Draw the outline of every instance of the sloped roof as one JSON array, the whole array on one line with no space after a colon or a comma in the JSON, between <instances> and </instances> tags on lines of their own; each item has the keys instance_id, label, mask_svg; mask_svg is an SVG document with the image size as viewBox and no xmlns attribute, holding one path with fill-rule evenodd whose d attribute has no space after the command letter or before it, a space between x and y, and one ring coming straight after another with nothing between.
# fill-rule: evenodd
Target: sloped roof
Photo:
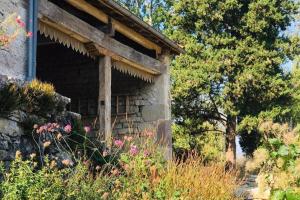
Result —
<instances>
[{"instance_id":1,"label":"sloped roof","mask_svg":"<svg viewBox=\"0 0 300 200\"><path fill-rule=\"evenodd\" d=\"M184 50L171 40L159 31L154 28L148 24L128 10L119 4L112 0L90 0L88 2L99 8L110 16L126 25L127 26L133 29L137 32L142 35L146 38L162 47L169 48L173 53L177 54L184 53Z\"/></svg>"}]
</instances>

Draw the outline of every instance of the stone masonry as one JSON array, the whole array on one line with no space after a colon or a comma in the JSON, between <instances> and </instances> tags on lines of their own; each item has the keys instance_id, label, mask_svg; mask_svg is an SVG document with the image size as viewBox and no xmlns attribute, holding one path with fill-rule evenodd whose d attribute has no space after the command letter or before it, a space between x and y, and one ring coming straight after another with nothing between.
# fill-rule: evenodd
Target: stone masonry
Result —
<instances>
[{"instance_id":1,"label":"stone masonry","mask_svg":"<svg viewBox=\"0 0 300 200\"><path fill-rule=\"evenodd\" d=\"M0 74L15 78L22 80L25 80L26 74L27 50L25 33L19 35L16 40L11 43L9 47L4 47L0 48ZM13 14L21 17L23 21L27 22L27 8L28 6L25 0L11 0L9 1L5 1L5 3L2 3L0 7L0 22L9 16Z\"/></svg>"}]
</instances>

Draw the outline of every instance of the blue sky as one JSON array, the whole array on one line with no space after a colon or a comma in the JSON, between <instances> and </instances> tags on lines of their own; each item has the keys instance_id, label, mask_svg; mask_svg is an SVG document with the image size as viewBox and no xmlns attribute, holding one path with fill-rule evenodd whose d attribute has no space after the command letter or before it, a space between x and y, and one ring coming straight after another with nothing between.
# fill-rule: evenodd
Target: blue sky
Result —
<instances>
[{"instance_id":1,"label":"blue sky","mask_svg":"<svg viewBox=\"0 0 300 200\"><path fill-rule=\"evenodd\" d=\"M298 33L299 35L299 32L300 20L298 20L294 23L287 29L286 34L293 34ZM291 71L292 67L292 63L294 62L290 61L286 63L283 66L284 70L289 71Z\"/></svg>"}]
</instances>

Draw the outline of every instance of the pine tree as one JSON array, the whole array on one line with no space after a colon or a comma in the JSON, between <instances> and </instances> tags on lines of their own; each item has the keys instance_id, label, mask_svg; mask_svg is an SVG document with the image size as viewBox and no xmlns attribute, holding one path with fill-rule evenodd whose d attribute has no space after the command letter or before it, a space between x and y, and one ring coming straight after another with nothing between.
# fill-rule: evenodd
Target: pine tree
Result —
<instances>
[{"instance_id":1,"label":"pine tree","mask_svg":"<svg viewBox=\"0 0 300 200\"><path fill-rule=\"evenodd\" d=\"M224 127L226 143L226 160L229 167L234 167L236 162L235 149L236 151L235 138L240 127L246 127L257 123L258 117L281 113L287 108L282 105L290 100L289 76L283 72L281 65L289 59L293 58L295 54L299 53L299 37L282 34L293 20L298 10L298 4L293 0L174 0L169 11L169 21L165 25L167 34L185 48L186 53L177 57L173 64L172 74L173 78L173 113L177 124L187 128L190 134L199 134L208 131L202 124L207 121L215 125L216 129L223 130L219 127Z\"/></svg>"}]
</instances>

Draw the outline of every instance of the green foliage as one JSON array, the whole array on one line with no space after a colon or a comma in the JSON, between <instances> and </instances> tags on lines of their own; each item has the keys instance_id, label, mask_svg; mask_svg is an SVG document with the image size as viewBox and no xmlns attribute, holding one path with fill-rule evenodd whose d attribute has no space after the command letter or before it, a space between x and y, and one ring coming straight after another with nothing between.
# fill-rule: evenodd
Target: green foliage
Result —
<instances>
[{"instance_id":1,"label":"green foliage","mask_svg":"<svg viewBox=\"0 0 300 200\"><path fill-rule=\"evenodd\" d=\"M22 106L23 101L22 96L21 87L19 86L15 83L10 82L6 82L6 83L1 84L0 89L0 115L4 116L8 116L11 115L12 112L18 109Z\"/></svg>"},{"instance_id":2,"label":"green foliage","mask_svg":"<svg viewBox=\"0 0 300 200\"><path fill-rule=\"evenodd\" d=\"M291 87L293 91L292 94L293 100L291 104L291 113L292 125L299 124L300 120L300 70L299 66L294 66L294 69L293 67L292 72Z\"/></svg>"},{"instance_id":3,"label":"green foliage","mask_svg":"<svg viewBox=\"0 0 300 200\"><path fill-rule=\"evenodd\" d=\"M261 145L261 136L259 132L257 130L253 131L246 131L244 130L239 133L240 138L239 143L244 153L248 156L252 156L254 151Z\"/></svg>"},{"instance_id":4,"label":"green foliage","mask_svg":"<svg viewBox=\"0 0 300 200\"><path fill-rule=\"evenodd\" d=\"M263 142L260 148L254 152L254 158L247 163L246 168L250 171L259 169L259 179L258 183L261 191L271 189L271 199L293 199L299 197L300 193L300 134L295 130L290 132L287 125L283 125L270 122L261 123L259 130L263 137Z\"/></svg>"},{"instance_id":5,"label":"green foliage","mask_svg":"<svg viewBox=\"0 0 300 200\"><path fill-rule=\"evenodd\" d=\"M291 91L289 82L290 76L283 73L281 65L299 53L299 37L282 34L293 20L298 10L298 4L291 0L269 0L257 1L227 0L223 1L213 0L177 0L170 3L172 7L170 13L171 19L166 25L167 29L165 32L185 49L186 53L177 57L173 63L172 73L173 85L172 93L173 97L173 114L177 124L189 129L191 133L200 134L207 131L200 125L207 121L211 124L215 124L216 130L223 124L227 130L225 136L237 134L232 127L236 119L247 128L245 117L257 119L259 115L270 114L276 119L290 110L287 106L291 99Z\"/></svg>"},{"instance_id":6,"label":"green foliage","mask_svg":"<svg viewBox=\"0 0 300 200\"><path fill-rule=\"evenodd\" d=\"M48 114L53 112L53 111L56 107L55 95L55 91L54 86L48 83L43 83L37 80L34 80L24 86L24 97L26 101L26 106L25 108L27 112L32 113L39 114L43 116L45 116Z\"/></svg>"},{"instance_id":7,"label":"green foliage","mask_svg":"<svg viewBox=\"0 0 300 200\"><path fill-rule=\"evenodd\" d=\"M162 28L163 24L162 24L166 19L166 12L165 8L168 6L164 0L116 0L116 1L129 10L137 16L158 30Z\"/></svg>"},{"instance_id":8,"label":"green foliage","mask_svg":"<svg viewBox=\"0 0 300 200\"><path fill-rule=\"evenodd\" d=\"M10 168L6 171L2 169L3 180L0 184L0 190L3 199L71 199L100 199L124 200L131 199L178 199L235 200L234 193L237 186L234 173L225 172L222 164L216 164L204 165L200 157L189 157L185 162L177 161L171 161L167 162L163 157L157 145L153 143L153 137L142 137L138 138L126 137L122 140L115 140L111 156L117 157L117 163L108 161L103 165L94 167L89 161L80 162L78 159L76 167L58 170L53 162L46 159L45 165L39 169L34 157L29 161L23 161L17 152L17 159L12 163Z\"/></svg>"},{"instance_id":9,"label":"green foliage","mask_svg":"<svg viewBox=\"0 0 300 200\"><path fill-rule=\"evenodd\" d=\"M37 80L34 80L21 86L17 83L8 81L1 82L0 91L0 115L4 116L6 117L10 115L13 111L20 110L24 111L29 114L32 114L48 118L51 114L60 112L64 110L65 103L56 95L53 85L46 83L41 82Z\"/></svg>"},{"instance_id":10,"label":"green foliage","mask_svg":"<svg viewBox=\"0 0 300 200\"><path fill-rule=\"evenodd\" d=\"M64 171L50 170L49 164L40 170L35 170L35 163L32 161L22 161L20 157L18 158L12 163L8 172L2 171L4 178L0 185L1 189L1 193L2 199L8 199L6 200L15 199L61 199L63 194L64 186L63 179Z\"/></svg>"},{"instance_id":11,"label":"green foliage","mask_svg":"<svg viewBox=\"0 0 300 200\"><path fill-rule=\"evenodd\" d=\"M186 129L182 126L174 124L172 128L173 138L173 147L176 157L186 156L190 153L194 151L206 162L209 161L223 161L224 143L224 138L222 133L218 132L210 131L204 134L198 134L194 135L187 131L191 129Z\"/></svg>"}]
</instances>

